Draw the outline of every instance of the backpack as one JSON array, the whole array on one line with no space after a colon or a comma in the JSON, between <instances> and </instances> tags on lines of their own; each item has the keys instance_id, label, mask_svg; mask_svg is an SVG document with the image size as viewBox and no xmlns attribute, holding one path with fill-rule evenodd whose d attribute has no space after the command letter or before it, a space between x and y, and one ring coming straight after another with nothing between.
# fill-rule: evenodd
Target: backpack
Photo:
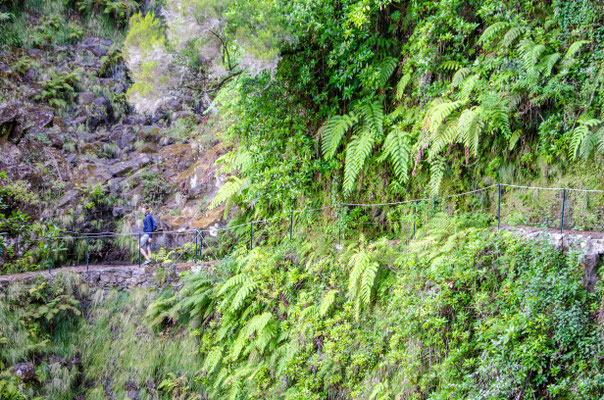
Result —
<instances>
[{"instance_id":1,"label":"backpack","mask_svg":"<svg viewBox=\"0 0 604 400\"><path fill-rule=\"evenodd\" d=\"M158 228L159 224L158 221L155 216L151 215L152 223L152 231L155 232Z\"/></svg>"}]
</instances>

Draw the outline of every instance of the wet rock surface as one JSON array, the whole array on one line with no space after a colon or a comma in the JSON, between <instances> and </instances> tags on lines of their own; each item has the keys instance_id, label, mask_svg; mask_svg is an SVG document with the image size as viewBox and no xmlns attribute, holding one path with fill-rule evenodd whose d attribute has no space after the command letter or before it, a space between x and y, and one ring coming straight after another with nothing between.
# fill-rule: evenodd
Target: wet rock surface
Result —
<instances>
[{"instance_id":1,"label":"wet rock surface","mask_svg":"<svg viewBox=\"0 0 604 400\"><path fill-rule=\"evenodd\" d=\"M0 107L0 171L6 171L10 182L22 181L27 190L40 194L41 199L35 206L26 210L32 219L42 223L54 224L66 230L84 233L116 230L119 226L128 226L135 231L143 228L137 211L150 190L162 191L152 182L163 182L171 188L152 205L153 213L170 229L206 228L223 225L223 209L204 211L221 185L222 177L217 177L214 161L225 152L211 130L203 128L207 118L201 115L199 110L184 109L184 102L176 98L155 115L137 115L126 102L125 92L131 84L120 56L114 57L117 46L106 38L86 37L79 43L42 49L0 49L0 73L3 84L0 89L4 99ZM71 85L73 92L42 96L45 86L51 77L51 72L71 74L77 77ZM111 199L111 203L98 210L100 200L93 201L90 194L100 188L105 199ZM173 125L190 126L174 133ZM125 259L123 255L116 255L117 259Z\"/></svg>"}]
</instances>

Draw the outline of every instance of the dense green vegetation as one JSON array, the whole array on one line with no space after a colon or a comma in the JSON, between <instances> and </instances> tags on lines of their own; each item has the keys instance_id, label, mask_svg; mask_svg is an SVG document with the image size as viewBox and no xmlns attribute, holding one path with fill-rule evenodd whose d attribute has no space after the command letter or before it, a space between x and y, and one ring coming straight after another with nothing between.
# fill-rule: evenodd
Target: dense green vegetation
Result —
<instances>
[{"instance_id":1,"label":"dense green vegetation","mask_svg":"<svg viewBox=\"0 0 604 400\"><path fill-rule=\"evenodd\" d=\"M601 184L601 154L604 146L602 116L604 102L601 60L604 54L599 2L570 3L566 2L434 1L255 2L254 11L267 16L257 27L269 38L263 44L278 50L278 64L245 63L258 49L253 43L238 41L240 3L201 1L190 2L190 14L183 12L182 18L195 16L201 25L215 18L223 22L219 50L223 56L188 71L212 79L211 69L222 59L224 69L242 74L224 73L213 79L221 90L215 101L230 130L223 137L234 145L233 153L225 158L226 169L237 176L224 188L222 199L236 197L244 208L253 203L256 212L290 206L297 201L328 200L331 195L368 198L399 198L424 192L431 196L496 182L555 181L572 172L579 175L576 185ZM167 41L148 14L145 20L135 19L125 49L136 55L160 45L184 66L201 57L207 44L204 34L177 36L180 19L166 17ZM146 67L145 93L153 91L153 71ZM158 37L138 46L135 38L151 38L153 31ZM136 103L137 74L130 98ZM197 91L208 91L206 79ZM168 8L181 3L175 0L166 2ZM582 173L588 165L593 174Z\"/></svg>"},{"instance_id":2,"label":"dense green vegetation","mask_svg":"<svg viewBox=\"0 0 604 400\"><path fill-rule=\"evenodd\" d=\"M530 243L511 233L494 233L481 227L480 220L437 215L419 231L417 240L408 245L384 238L370 242L362 236L344 243L344 250L337 250L332 236L315 232L316 241L287 241L246 250L244 246L216 267L185 278L185 286L179 293L166 292L148 306L154 295L138 291L128 294L98 292L94 295L61 278L50 286L35 284L30 290L14 287L0 299L3 320L11 322L0 327L1 362L8 366L20 361L34 361L39 369L39 382L26 385L25 393L64 398L86 393L87 398L101 398L111 392L120 398L130 390L138 390L143 398L286 399L360 398L365 399L525 398L596 399L604 389L601 332L598 316L603 287L600 281L590 293L581 284L582 269L576 256L559 254L547 243ZM78 356L82 362L70 370L65 360ZM85 310L74 298L92 300Z\"/></svg>"}]
</instances>

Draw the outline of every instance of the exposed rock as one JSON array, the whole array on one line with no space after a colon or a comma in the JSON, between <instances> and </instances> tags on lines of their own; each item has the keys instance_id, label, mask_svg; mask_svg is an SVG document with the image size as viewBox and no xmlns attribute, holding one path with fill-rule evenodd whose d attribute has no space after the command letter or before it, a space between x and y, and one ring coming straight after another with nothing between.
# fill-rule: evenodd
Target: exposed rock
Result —
<instances>
[{"instance_id":1,"label":"exposed rock","mask_svg":"<svg viewBox=\"0 0 604 400\"><path fill-rule=\"evenodd\" d=\"M110 40L92 37L88 37L83 39L81 45L80 43L79 48L89 51L95 55L95 56L100 57L107 55L108 49L111 45L111 41Z\"/></svg>"},{"instance_id":2,"label":"exposed rock","mask_svg":"<svg viewBox=\"0 0 604 400\"><path fill-rule=\"evenodd\" d=\"M116 164L110 167L109 172L112 176L122 176L128 172L132 171L137 170L150 163L152 159L148 156L143 154L137 154L135 158L122 162Z\"/></svg>"},{"instance_id":3,"label":"exposed rock","mask_svg":"<svg viewBox=\"0 0 604 400\"><path fill-rule=\"evenodd\" d=\"M20 103L12 102L10 103L0 104L0 144L9 141L15 144L19 143L23 135L28 129L33 128L40 129L46 126L53 120L54 114L51 108L39 106L25 106Z\"/></svg>"},{"instance_id":4,"label":"exposed rock","mask_svg":"<svg viewBox=\"0 0 604 400\"><path fill-rule=\"evenodd\" d=\"M13 374L21 379L21 381L26 382L30 381L36 378L35 372L36 372L34 364L31 362L25 362L27 363L22 363L14 365L11 370Z\"/></svg>"},{"instance_id":5,"label":"exposed rock","mask_svg":"<svg viewBox=\"0 0 604 400\"><path fill-rule=\"evenodd\" d=\"M89 104L93 102L94 101L96 96L93 92L87 91L89 92L82 92L78 94L78 104L83 105Z\"/></svg>"}]
</instances>

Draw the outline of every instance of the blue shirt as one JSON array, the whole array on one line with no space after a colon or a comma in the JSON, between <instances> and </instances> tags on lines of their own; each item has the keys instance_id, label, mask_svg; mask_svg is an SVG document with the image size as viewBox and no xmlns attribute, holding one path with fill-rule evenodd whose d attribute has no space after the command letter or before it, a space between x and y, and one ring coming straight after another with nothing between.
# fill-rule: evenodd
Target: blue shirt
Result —
<instances>
[{"instance_id":1,"label":"blue shirt","mask_svg":"<svg viewBox=\"0 0 604 400\"><path fill-rule=\"evenodd\" d=\"M143 232L149 235L149 237L152 237L152 233L154 229L154 224L153 217L149 214L145 214L144 220L143 223Z\"/></svg>"}]
</instances>

